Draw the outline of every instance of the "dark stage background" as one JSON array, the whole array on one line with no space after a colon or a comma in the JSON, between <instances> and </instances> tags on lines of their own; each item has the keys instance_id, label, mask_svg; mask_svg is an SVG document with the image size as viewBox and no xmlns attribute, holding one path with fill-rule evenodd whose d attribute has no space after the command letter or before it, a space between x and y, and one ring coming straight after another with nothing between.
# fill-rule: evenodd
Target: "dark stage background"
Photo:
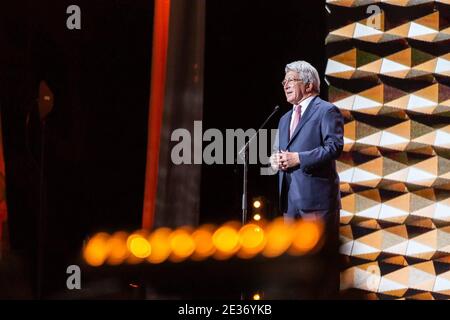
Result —
<instances>
[{"instance_id":1,"label":"dark stage background","mask_svg":"<svg viewBox=\"0 0 450 320\"><path fill-rule=\"evenodd\" d=\"M153 18L153 0L43 1L21 0L4 2L0 11L0 97L6 169L9 232L11 250L25 258L25 267L32 283L36 283L36 257L39 242L43 251L44 289L51 292L65 287L65 267L76 259L83 241L88 235L101 230L136 229L141 225L146 161ZM275 129L280 115L288 110L281 84L286 64L295 60L307 60L317 67L322 77L325 65L324 39L326 32L324 1L312 1L284 0L283 4L273 1L206 0L206 21L203 129L214 128L257 128L278 103L283 109L267 126ZM202 165L199 222L220 222L240 218L242 181L240 165ZM45 133L44 182L43 239L38 242L42 131L36 99L40 81L45 81L54 94L54 106L46 120ZM259 176L259 167L251 165L249 175L250 198L263 195L268 201L267 213L270 217L276 214L277 198L276 177ZM72 4L80 5L82 14L82 29L71 31L66 28L66 7Z\"/></svg>"},{"instance_id":2,"label":"dark stage background","mask_svg":"<svg viewBox=\"0 0 450 320\"><path fill-rule=\"evenodd\" d=\"M286 102L281 84L284 77L284 69L286 64L296 60L305 60L313 64L323 78L326 60L325 56L324 41L326 33L326 14L324 1L307 1L289 0L280 2L270 1L222 1L207 1L206 22L205 77L205 95L203 121L204 130L211 128L220 128L224 134L226 128L235 129L258 128L272 111L275 105L280 105L283 109L268 123L267 128L277 128L280 116L288 111L290 106ZM216 221L223 222L231 219L240 220L242 187L242 165L204 165L202 171L201 222ZM258 165L249 166L249 200L255 197L264 197L266 201L265 213L270 217L277 215L277 176L260 176ZM326 98L326 86L322 83L321 96Z\"/></svg>"},{"instance_id":3,"label":"dark stage background","mask_svg":"<svg viewBox=\"0 0 450 320\"><path fill-rule=\"evenodd\" d=\"M41 129L36 101L40 81L45 80L54 94L54 106L46 121L44 171L46 190L44 206L42 249L44 256L45 291L65 287L65 268L77 258L83 241L88 235L99 230L134 229L141 224L145 169L153 10L153 1L144 0L128 1L27 1L21 0L3 2L1 13L1 106L4 141L11 250L27 258L25 264L34 277L38 268L36 263L39 202ZM66 27L66 7L74 3L81 7L82 29L70 31Z\"/></svg>"}]
</instances>

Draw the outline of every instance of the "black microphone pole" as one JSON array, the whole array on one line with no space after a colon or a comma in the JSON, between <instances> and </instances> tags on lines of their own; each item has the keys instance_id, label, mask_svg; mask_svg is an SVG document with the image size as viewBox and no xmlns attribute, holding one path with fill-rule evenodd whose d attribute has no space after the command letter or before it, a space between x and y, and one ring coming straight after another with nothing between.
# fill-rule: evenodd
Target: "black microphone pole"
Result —
<instances>
[{"instance_id":1,"label":"black microphone pole","mask_svg":"<svg viewBox=\"0 0 450 320\"><path fill-rule=\"evenodd\" d=\"M243 183L242 206L242 226L247 222L248 204L247 192L248 172L248 151L250 143L254 140L259 133L265 126L267 123L280 108L278 105L277 105L269 116L260 127L258 130L241 149L239 152L239 155L242 155L244 167L243 170Z\"/></svg>"}]
</instances>

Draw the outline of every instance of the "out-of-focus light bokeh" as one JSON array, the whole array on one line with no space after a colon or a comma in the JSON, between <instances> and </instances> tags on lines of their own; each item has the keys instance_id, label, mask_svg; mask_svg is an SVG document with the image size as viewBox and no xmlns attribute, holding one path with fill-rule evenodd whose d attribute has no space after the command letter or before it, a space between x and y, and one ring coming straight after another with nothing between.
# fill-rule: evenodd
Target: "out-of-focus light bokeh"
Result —
<instances>
[{"instance_id":1,"label":"out-of-focus light bokeh","mask_svg":"<svg viewBox=\"0 0 450 320\"><path fill-rule=\"evenodd\" d=\"M197 261L212 258L219 260L224 260L236 256L242 259L249 259L259 255L269 258L273 258L286 254L297 256L316 252L323 242L323 224L321 220L300 220L293 222L285 222L283 218L277 218L271 222L263 221L254 221L243 226L237 222L230 222L218 227L211 225L204 225L195 229L191 227L182 227L174 230L167 228L159 228L150 233L144 230L137 231L130 234L121 230L111 235L102 232L97 234L89 240L83 249L83 256L87 264L98 267L106 263L110 265L119 265L123 263L134 264L140 263L145 261L154 264L162 263L168 260L172 262L179 262L189 259Z\"/></svg>"},{"instance_id":2,"label":"out-of-focus light bokeh","mask_svg":"<svg viewBox=\"0 0 450 320\"><path fill-rule=\"evenodd\" d=\"M255 214L253 217L254 220L256 221L260 221L261 219L261 215L259 214Z\"/></svg>"},{"instance_id":3,"label":"out-of-focus light bokeh","mask_svg":"<svg viewBox=\"0 0 450 320\"><path fill-rule=\"evenodd\" d=\"M189 230L184 228L182 229L178 229L172 232L169 238L171 251L172 255L171 260L175 262L179 262L189 257L195 250L195 243L193 239Z\"/></svg>"}]
</instances>

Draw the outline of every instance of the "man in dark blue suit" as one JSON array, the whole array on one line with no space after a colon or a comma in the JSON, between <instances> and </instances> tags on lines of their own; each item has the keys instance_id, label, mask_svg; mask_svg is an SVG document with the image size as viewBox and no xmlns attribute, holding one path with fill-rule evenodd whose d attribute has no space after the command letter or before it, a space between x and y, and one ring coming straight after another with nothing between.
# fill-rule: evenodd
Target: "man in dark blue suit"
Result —
<instances>
[{"instance_id":1,"label":"man in dark blue suit","mask_svg":"<svg viewBox=\"0 0 450 320\"><path fill-rule=\"evenodd\" d=\"M287 101L294 106L290 111L283 115L279 123L276 149L271 158L272 167L279 170L279 184L280 208L287 221L299 218L310 219L322 219L325 223L325 239L331 252L337 253L339 240L339 212L341 205L339 182L335 161L340 155L343 149L343 135L344 119L337 107L319 97L320 89L320 80L317 70L311 65L304 61L298 61L287 65L285 71L285 78L282 83ZM334 290L339 282L334 277Z\"/></svg>"},{"instance_id":2,"label":"man in dark blue suit","mask_svg":"<svg viewBox=\"0 0 450 320\"><path fill-rule=\"evenodd\" d=\"M305 61L298 61L287 65L285 78L282 84L288 101L294 107L280 119L278 150L273 156L273 164L280 170L279 179L280 207L287 218L297 218L313 213L324 215L338 215L341 207L339 184L339 177L336 171L335 161L341 154L343 147L343 132L344 120L338 108L330 103L323 100L318 96L320 89L320 81L318 73L314 67Z\"/></svg>"}]
</instances>

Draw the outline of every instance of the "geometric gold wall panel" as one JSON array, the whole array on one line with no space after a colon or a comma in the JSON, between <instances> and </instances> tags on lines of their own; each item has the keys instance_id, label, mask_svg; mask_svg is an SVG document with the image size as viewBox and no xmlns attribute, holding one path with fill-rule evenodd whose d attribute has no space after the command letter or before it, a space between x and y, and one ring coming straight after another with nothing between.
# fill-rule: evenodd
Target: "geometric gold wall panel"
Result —
<instances>
[{"instance_id":1,"label":"geometric gold wall panel","mask_svg":"<svg viewBox=\"0 0 450 320\"><path fill-rule=\"evenodd\" d=\"M439 83L435 83L410 93L402 91L384 84L378 84L368 89L354 93L349 92L335 88L330 88L330 100L343 111L351 111L371 115L389 115L399 111L410 112L420 114L433 115L450 116L450 87Z\"/></svg>"},{"instance_id":2,"label":"geometric gold wall panel","mask_svg":"<svg viewBox=\"0 0 450 320\"><path fill-rule=\"evenodd\" d=\"M434 156L413 164L406 163L405 157L398 159L393 159L386 157L379 157L357 165L352 159L338 160L338 169L341 182L351 185L402 191L403 190L412 190L418 187L433 187L446 190L450 190L450 160L439 156ZM400 148L401 144L397 143L391 148L395 147ZM399 190L398 186L403 186Z\"/></svg>"},{"instance_id":3,"label":"geometric gold wall panel","mask_svg":"<svg viewBox=\"0 0 450 320\"><path fill-rule=\"evenodd\" d=\"M337 29L330 32L326 40L327 43L343 41L350 39L357 39L361 41L376 43L399 40L399 39L406 38L429 42L433 42L444 41L450 39L450 28L445 25L439 14L439 11L437 11L406 23L391 28L387 31L385 20L385 14L379 15L381 29L377 29L367 24L367 19L362 20Z\"/></svg>"},{"instance_id":4,"label":"geometric gold wall panel","mask_svg":"<svg viewBox=\"0 0 450 320\"><path fill-rule=\"evenodd\" d=\"M336 164L341 182L342 206L340 220L341 253L348 263L341 273L341 289L361 290L371 299L450 299L450 0L327 0L329 31L326 41L328 59L325 70L325 79L328 86L328 99L340 109L345 118L344 137L344 151ZM369 5L377 5L381 10L373 16L364 15ZM376 26L372 25L375 17L380 23Z\"/></svg>"},{"instance_id":5,"label":"geometric gold wall panel","mask_svg":"<svg viewBox=\"0 0 450 320\"><path fill-rule=\"evenodd\" d=\"M341 289L356 288L372 292L378 293L380 297L384 297L399 298L403 297L415 299L450 299L450 263L444 259L440 261L440 259L410 264L400 256L389 259L386 259L387 262L381 260L364 264L350 268L341 274Z\"/></svg>"},{"instance_id":6,"label":"geometric gold wall panel","mask_svg":"<svg viewBox=\"0 0 450 320\"><path fill-rule=\"evenodd\" d=\"M369 220L374 219L378 222L389 222L395 224L418 225L426 226L427 220L429 220L428 226L433 227L450 223L450 192L443 191L438 193L434 187L413 192L402 193L387 196L378 189L370 189L366 191L352 193L342 197L341 224L369 224L364 220Z\"/></svg>"},{"instance_id":7,"label":"geometric gold wall panel","mask_svg":"<svg viewBox=\"0 0 450 320\"><path fill-rule=\"evenodd\" d=\"M444 127L436 128L431 127L412 120L407 120L383 129L377 128L365 123L357 121L351 121L345 124L345 152L358 151L362 152L371 147L376 147L380 150L386 150L410 152L428 155L436 155L436 152L448 152L450 149L450 124ZM374 154L370 151L369 154Z\"/></svg>"},{"instance_id":8,"label":"geometric gold wall panel","mask_svg":"<svg viewBox=\"0 0 450 320\"><path fill-rule=\"evenodd\" d=\"M329 58L325 73L327 76L344 79L356 79L381 75L401 79L407 79L420 77L437 75L450 77L450 53L437 57L419 50L411 48L407 48L398 52L383 57L375 56L364 51L354 48L350 50Z\"/></svg>"},{"instance_id":9,"label":"geometric gold wall panel","mask_svg":"<svg viewBox=\"0 0 450 320\"><path fill-rule=\"evenodd\" d=\"M450 0L326 0L327 4L346 7L355 7L364 6L370 4L377 4L384 3L397 6L404 6L402 7L415 6L421 4L437 2L438 3L450 4Z\"/></svg>"},{"instance_id":10,"label":"geometric gold wall panel","mask_svg":"<svg viewBox=\"0 0 450 320\"><path fill-rule=\"evenodd\" d=\"M418 259L429 260L433 258L439 258L450 254L450 226L438 228L432 224L426 227L408 226L403 224L379 229L374 229L355 226L351 225L343 226L341 238L343 243L341 247L341 253L350 256L373 261L383 256L388 257L399 255Z\"/></svg>"}]
</instances>

